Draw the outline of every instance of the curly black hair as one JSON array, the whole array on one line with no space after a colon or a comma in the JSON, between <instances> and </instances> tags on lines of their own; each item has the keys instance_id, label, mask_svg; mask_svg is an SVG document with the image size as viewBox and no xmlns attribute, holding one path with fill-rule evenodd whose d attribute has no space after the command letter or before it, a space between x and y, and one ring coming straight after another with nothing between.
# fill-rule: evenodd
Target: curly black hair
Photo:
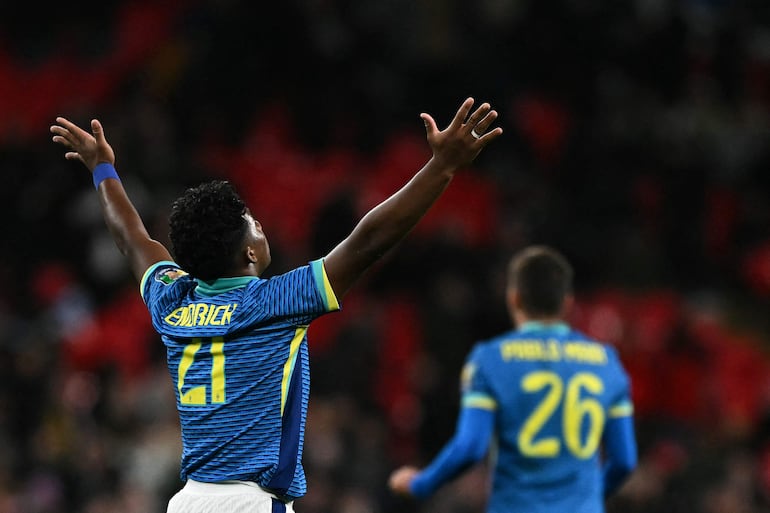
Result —
<instances>
[{"instance_id":1,"label":"curly black hair","mask_svg":"<svg viewBox=\"0 0 770 513\"><path fill-rule=\"evenodd\" d=\"M172 244L172 250L177 264L194 277L206 281L211 281L226 275L233 268L236 254L240 247L247 229L247 222L243 216L247 210L245 204L229 182L220 180L203 183L196 187L187 189L183 195L173 202L169 219L169 237Z\"/></svg>"}]
</instances>

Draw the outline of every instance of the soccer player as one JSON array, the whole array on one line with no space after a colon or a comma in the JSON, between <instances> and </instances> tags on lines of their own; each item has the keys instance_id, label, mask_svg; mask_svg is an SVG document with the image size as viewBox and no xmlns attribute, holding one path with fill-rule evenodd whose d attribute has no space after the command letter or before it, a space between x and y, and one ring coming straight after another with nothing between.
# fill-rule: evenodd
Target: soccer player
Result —
<instances>
[{"instance_id":1,"label":"soccer player","mask_svg":"<svg viewBox=\"0 0 770 513\"><path fill-rule=\"evenodd\" d=\"M498 114L486 102L474 109L474 99L464 100L447 128L440 131L431 115L421 113L432 157L402 188L364 215L349 235L324 257L269 279L260 278L272 259L263 227L227 181L212 181L186 191L171 207L169 235L175 259L163 245L152 239L126 193L114 166L115 155L98 120L90 121L91 134L61 116L51 128L53 141L67 148L65 158L82 162L91 172L107 227L140 285L140 293L149 310L153 324L166 346L168 368L175 388L183 446L180 475L186 484L169 502L168 513L273 512L293 511L293 501L306 493L306 482L301 462L309 389L307 333L309 323L323 314L341 309L341 299L368 268L404 238L448 186L455 172L472 161L486 145L502 134L502 128L490 129Z\"/></svg>"},{"instance_id":2,"label":"soccer player","mask_svg":"<svg viewBox=\"0 0 770 513\"><path fill-rule=\"evenodd\" d=\"M604 511L604 499L618 489L636 465L637 453L628 378L614 349L591 339L570 327L564 320L572 302L572 268L566 259L553 248L532 245L514 256L509 265L506 294L507 307L516 328L476 345L468 357L461 378L461 407L454 436L426 468L402 467L392 473L388 483L393 492L424 499L487 455L494 432L495 448L491 489L487 507L488 513L599 513Z\"/></svg>"}]
</instances>

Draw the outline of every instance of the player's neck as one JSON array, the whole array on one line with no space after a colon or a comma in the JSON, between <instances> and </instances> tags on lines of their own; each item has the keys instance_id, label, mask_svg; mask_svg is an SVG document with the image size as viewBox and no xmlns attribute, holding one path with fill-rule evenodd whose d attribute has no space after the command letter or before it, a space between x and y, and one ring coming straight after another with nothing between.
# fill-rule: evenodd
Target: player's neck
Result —
<instances>
[{"instance_id":1,"label":"player's neck","mask_svg":"<svg viewBox=\"0 0 770 513\"><path fill-rule=\"evenodd\" d=\"M530 323L536 323L545 326L551 326L565 323L564 317L559 315L555 316L532 316L520 311L518 311L513 314L515 326L521 326Z\"/></svg>"},{"instance_id":2,"label":"player's neck","mask_svg":"<svg viewBox=\"0 0 770 513\"><path fill-rule=\"evenodd\" d=\"M223 274L220 278L229 278L252 277L260 277L264 270L262 266L257 262L252 262L247 265L239 266L230 270L229 272Z\"/></svg>"}]
</instances>

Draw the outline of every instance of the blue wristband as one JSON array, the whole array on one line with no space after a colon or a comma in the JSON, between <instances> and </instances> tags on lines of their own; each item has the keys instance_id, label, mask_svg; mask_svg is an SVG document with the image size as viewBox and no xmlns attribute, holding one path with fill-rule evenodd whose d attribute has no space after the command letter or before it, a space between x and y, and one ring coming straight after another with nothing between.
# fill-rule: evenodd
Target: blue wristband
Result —
<instances>
[{"instance_id":1,"label":"blue wristband","mask_svg":"<svg viewBox=\"0 0 770 513\"><path fill-rule=\"evenodd\" d=\"M121 181L113 165L109 163L99 163L94 169L92 173L94 187L98 190L99 184L106 179L111 178Z\"/></svg>"}]
</instances>

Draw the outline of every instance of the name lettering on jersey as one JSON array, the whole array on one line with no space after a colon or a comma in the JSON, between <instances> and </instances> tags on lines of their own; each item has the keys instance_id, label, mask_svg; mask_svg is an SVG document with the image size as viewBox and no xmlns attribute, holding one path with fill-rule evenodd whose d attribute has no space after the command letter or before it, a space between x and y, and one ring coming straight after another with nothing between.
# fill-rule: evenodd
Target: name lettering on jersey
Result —
<instances>
[{"instance_id":1,"label":"name lettering on jersey","mask_svg":"<svg viewBox=\"0 0 770 513\"><path fill-rule=\"evenodd\" d=\"M512 360L529 361L566 361L599 365L605 365L608 360L606 350L601 344L582 341L568 341L560 342L555 339L522 339L503 343L500 348L503 360L508 361Z\"/></svg>"},{"instance_id":2,"label":"name lettering on jersey","mask_svg":"<svg viewBox=\"0 0 770 513\"><path fill-rule=\"evenodd\" d=\"M591 343L576 341L572 341L563 343L564 356L566 360L584 363L600 365L605 365L608 361L606 350L602 345L595 343Z\"/></svg>"},{"instance_id":3,"label":"name lettering on jersey","mask_svg":"<svg viewBox=\"0 0 770 513\"><path fill-rule=\"evenodd\" d=\"M502 358L507 361L512 359L519 360L550 361L558 361L562 358L558 340L552 339L547 340L537 339L525 339L505 343L501 345Z\"/></svg>"},{"instance_id":4,"label":"name lettering on jersey","mask_svg":"<svg viewBox=\"0 0 770 513\"><path fill-rule=\"evenodd\" d=\"M231 316L239 304L233 303L225 305L213 305L205 303L192 303L192 304L182 307L176 309L164 318L165 322L172 326L180 327L213 326L222 326L231 323Z\"/></svg>"}]
</instances>

